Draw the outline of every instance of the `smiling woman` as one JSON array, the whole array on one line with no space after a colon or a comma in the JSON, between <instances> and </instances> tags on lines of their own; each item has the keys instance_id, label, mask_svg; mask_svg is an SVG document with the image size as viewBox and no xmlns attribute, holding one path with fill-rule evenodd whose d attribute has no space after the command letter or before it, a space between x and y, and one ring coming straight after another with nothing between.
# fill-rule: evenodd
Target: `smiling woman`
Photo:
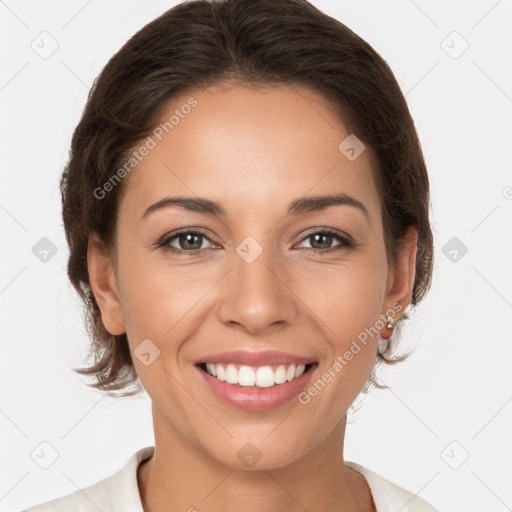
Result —
<instances>
[{"instance_id":1,"label":"smiling woman","mask_svg":"<svg viewBox=\"0 0 512 512\"><path fill-rule=\"evenodd\" d=\"M136 452L118 473L86 489L29 510L90 510L91 502L101 511L145 511L194 510L209 511L340 510L363 511L434 511L427 502L360 465L343 459L346 413L358 394L376 384L375 371L380 362L394 362L395 324L428 291L432 269L432 235L429 223L429 184L421 149L405 100L389 67L369 45L340 22L324 14L304 0L198 0L177 5L136 33L107 64L94 86L72 141L71 156L61 181L65 229L70 249L68 276L87 306L94 362L79 372L96 378L92 385L110 394L147 392L152 401L155 445Z\"/></svg>"}]
</instances>

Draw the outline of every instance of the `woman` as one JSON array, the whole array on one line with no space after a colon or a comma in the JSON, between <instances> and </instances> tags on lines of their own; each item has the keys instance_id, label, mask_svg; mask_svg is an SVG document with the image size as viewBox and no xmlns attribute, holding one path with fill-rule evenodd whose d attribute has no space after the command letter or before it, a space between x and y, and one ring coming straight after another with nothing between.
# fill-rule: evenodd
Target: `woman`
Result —
<instances>
[{"instance_id":1,"label":"woman","mask_svg":"<svg viewBox=\"0 0 512 512\"><path fill-rule=\"evenodd\" d=\"M197 0L177 5L143 28L112 58L96 81L72 141L71 156L61 181L65 230L70 249L68 276L87 306L95 365L78 371L95 377L95 387L109 393L147 391L152 401L155 445L136 452L118 473L82 491L30 509L39 512L46 510L201 511L347 510L354 511L434 511L427 502L364 467L342 458L347 410L359 393L375 385L375 370L380 362L392 362L393 329L409 305L415 306L427 292L432 274L432 237L429 221L429 184L421 149L406 102L388 65L363 39L304 0Z\"/></svg>"}]
</instances>

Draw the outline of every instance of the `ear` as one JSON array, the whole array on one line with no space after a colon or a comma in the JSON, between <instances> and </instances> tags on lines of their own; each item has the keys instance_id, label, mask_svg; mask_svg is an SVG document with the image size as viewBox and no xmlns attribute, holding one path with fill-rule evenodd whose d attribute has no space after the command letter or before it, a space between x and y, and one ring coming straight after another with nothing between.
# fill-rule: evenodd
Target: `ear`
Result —
<instances>
[{"instance_id":1,"label":"ear","mask_svg":"<svg viewBox=\"0 0 512 512\"><path fill-rule=\"evenodd\" d=\"M406 232L400 240L397 262L395 266L390 265L389 269L385 300L384 301L385 312L390 309L397 311L395 319L403 315L411 299L416 272L416 263L418 235L415 226L409 226Z\"/></svg>"},{"instance_id":2,"label":"ear","mask_svg":"<svg viewBox=\"0 0 512 512\"><path fill-rule=\"evenodd\" d=\"M92 233L88 241L87 262L90 286L96 300L100 309L103 323L107 331L113 335L119 335L127 332L124 325L117 281L111 258L106 252L102 243L96 233Z\"/></svg>"}]
</instances>

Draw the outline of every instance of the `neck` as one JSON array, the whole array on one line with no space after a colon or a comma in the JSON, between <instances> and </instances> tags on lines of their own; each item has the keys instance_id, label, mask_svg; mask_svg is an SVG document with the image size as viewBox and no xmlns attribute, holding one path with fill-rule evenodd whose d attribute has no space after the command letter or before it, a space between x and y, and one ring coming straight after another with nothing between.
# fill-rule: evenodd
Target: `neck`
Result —
<instances>
[{"instance_id":1,"label":"neck","mask_svg":"<svg viewBox=\"0 0 512 512\"><path fill-rule=\"evenodd\" d=\"M289 465L270 470L246 470L229 467L214 459L174 431L164 427L154 414L155 440L155 451L153 456L139 466L137 476L144 512L158 512L179 510L193 512L205 512L222 510L228 512L243 510L247 512L265 511L270 512L317 510L366 512L375 510L368 484L362 475L346 467L343 462L343 449L345 430L345 418L326 439L311 452Z\"/></svg>"}]
</instances>

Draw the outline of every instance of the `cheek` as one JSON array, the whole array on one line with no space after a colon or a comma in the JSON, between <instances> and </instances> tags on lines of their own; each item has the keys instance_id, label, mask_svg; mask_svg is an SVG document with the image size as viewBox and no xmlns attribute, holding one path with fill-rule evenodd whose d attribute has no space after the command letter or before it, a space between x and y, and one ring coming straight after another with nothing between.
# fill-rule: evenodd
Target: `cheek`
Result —
<instances>
[{"instance_id":1,"label":"cheek","mask_svg":"<svg viewBox=\"0 0 512 512\"><path fill-rule=\"evenodd\" d=\"M342 340L356 336L362 330L374 324L382 311L386 279L387 275L379 259L371 256L361 256L360 260L355 259L349 264L340 266L336 268L327 268L315 273L310 272L307 279L301 279L302 292L299 297L304 297L304 301L326 326L331 328L333 337Z\"/></svg>"},{"instance_id":2,"label":"cheek","mask_svg":"<svg viewBox=\"0 0 512 512\"><path fill-rule=\"evenodd\" d=\"M310 287L307 300L324 326L324 333L329 345L329 356L324 371L337 361L344 367L342 369L338 363L336 375L344 375L336 380L357 393L370 372L374 362L380 331L384 326L382 318L383 301L387 276L386 271L378 257L366 257L355 264L315 278L316 287Z\"/></svg>"},{"instance_id":3,"label":"cheek","mask_svg":"<svg viewBox=\"0 0 512 512\"><path fill-rule=\"evenodd\" d=\"M166 264L165 258L157 258L144 251L135 251L124 257L119 258L120 297L124 321L132 350L144 339L151 339L168 359L173 359L178 346L174 347L175 339L177 344L190 335L198 325L198 316L206 305L205 295L216 281L211 271L201 271L193 263L181 266Z\"/></svg>"},{"instance_id":4,"label":"cheek","mask_svg":"<svg viewBox=\"0 0 512 512\"><path fill-rule=\"evenodd\" d=\"M174 332L181 327L180 318L185 318L192 306L190 298L195 296L190 289L184 291L175 280L168 280L160 273L149 273L145 274L141 272L133 276L134 280L126 280L121 291L121 300L123 315L127 332L133 340L149 338L153 340L160 346L162 341L170 338Z\"/></svg>"},{"instance_id":5,"label":"cheek","mask_svg":"<svg viewBox=\"0 0 512 512\"><path fill-rule=\"evenodd\" d=\"M309 387L299 397L299 401L311 414L324 418L325 425L333 425L343 416L360 392L374 365L380 331L384 326L382 318L382 299L385 280L381 274L379 265L370 264L359 267L351 266L350 271L332 273L331 278L314 282L324 286L308 296L312 304L321 306L315 311L323 328L325 357Z\"/></svg>"}]
</instances>

